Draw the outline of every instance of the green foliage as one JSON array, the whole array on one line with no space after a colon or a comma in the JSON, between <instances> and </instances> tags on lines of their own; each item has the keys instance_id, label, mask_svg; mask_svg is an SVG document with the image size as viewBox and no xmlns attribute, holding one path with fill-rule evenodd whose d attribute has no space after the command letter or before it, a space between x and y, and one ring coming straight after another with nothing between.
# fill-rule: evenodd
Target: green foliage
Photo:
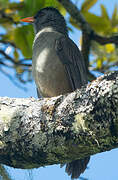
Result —
<instances>
[{"instance_id":1,"label":"green foliage","mask_svg":"<svg viewBox=\"0 0 118 180\"><path fill-rule=\"evenodd\" d=\"M34 37L33 33L33 29L31 25L26 25L28 26L24 26L16 28L13 33L14 41L18 48L20 48L24 56L28 58L32 57L32 49L33 37Z\"/></svg>"},{"instance_id":2,"label":"green foliage","mask_svg":"<svg viewBox=\"0 0 118 180\"><path fill-rule=\"evenodd\" d=\"M107 10L104 5L101 4L101 16L104 20L105 19L109 21L109 16L107 12Z\"/></svg>"},{"instance_id":3,"label":"green foliage","mask_svg":"<svg viewBox=\"0 0 118 180\"><path fill-rule=\"evenodd\" d=\"M0 9L5 8L6 8L9 2L9 0L0 0Z\"/></svg>"},{"instance_id":4,"label":"green foliage","mask_svg":"<svg viewBox=\"0 0 118 180\"><path fill-rule=\"evenodd\" d=\"M19 60L19 54L17 50L18 49L14 49L13 56L14 54L14 58L16 62Z\"/></svg>"},{"instance_id":5,"label":"green foliage","mask_svg":"<svg viewBox=\"0 0 118 180\"><path fill-rule=\"evenodd\" d=\"M95 4L97 4L95 3L99 0L84 0L83 4L82 5L81 10L82 12L87 11Z\"/></svg>"},{"instance_id":6,"label":"green foliage","mask_svg":"<svg viewBox=\"0 0 118 180\"><path fill-rule=\"evenodd\" d=\"M22 11L19 12L19 15L22 17L33 16L37 11L43 7L44 7L45 3L45 0L39 0L41 1L33 0L34 1L30 0L24 0L24 5Z\"/></svg>"},{"instance_id":7,"label":"green foliage","mask_svg":"<svg viewBox=\"0 0 118 180\"><path fill-rule=\"evenodd\" d=\"M93 14L89 11L93 4L97 2L98 1L91 1L91 5L86 6L88 2L89 4L89 0L85 0L81 8L81 12L82 12L86 20L91 26L95 31L95 32L104 36L111 36L115 33L117 33L118 35L118 12L117 5L115 6L111 17L110 18L106 8L103 4L100 5L101 9L101 14L100 16ZM113 44L107 44L104 46L98 44L94 42L92 45L92 49L91 53L93 54L94 60L93 59L90 63L92 67L93 63L95 65L95 69L94 67L93 70L97 70L103 72L107 71L111 68L110 67L117 64L118 52L118 48ZM74 21L71 21L76 28L77 26L72 22Z\"/></svg>"},{"instance_id":8,"label":"green foliage","mask_svg":"<svg viewBox=\"0 0 118 180\"><path fill-rule=\"evenodd\" d=\"M118 9L116 5L115 7L112 15L111 24L112 22L112 27L117 27L118 23Z\"/></svg>"},{"instance_id":9,"label":"green foliage","mask_svg":"<svg viewBox=\"0 0 118 180\"><path fill-rule=\"evenodd\" d=\"M14 68L17 74L19 73L21 74L27 70L20 65L19 67L15 64L20 62L21 52L25 59L26 58L31 58L32 56L32 46L34 35L33 31L33 27L31 25L27 25L20 22L20 19L25 17L32 16L40 9L48 6L52 6L55 7L65 16L67 12L66 11L64 7L56 0L20 0L16 2L17 1L4 0L0 0L0 14L2 18L0 18L0 23L3 28L4 28L5 32L5 34L0 36L0 39L6 42L6 41L12 43L13 54L14 64L15 62ZM115 5L111 18L109 15L106 8L103 4L100 5L101 11L101 15L99 15L95 14L90 11L98 1L99 0L84 0L81 6L80 10L82 14L86 20L95 31L97 33L104 36L110 36L114 34L118 33L118 12L117 5ZM89 61L91 66L96 65L94 69L95 70L103 71L108 70L110 66L115 64L117 60L118 54L116 46L112 44L104 45L106 46L101 46L97 43L93 43L91 53L92 53L94 58L93 61ZM74 20L70 15L69 20L70 25L68 26L72 25L79 30L81 30L77 23ZM71 30L72 32L72 28L68 28L70 32Z\"/></svg>"},{"instance_id":10,"label":"green foliage","mask_svg":"<svg viewBox=\"0 0 118 180\"><path fill-rule=\"evenodd\" d=\"M2 0L0 3L1 7L4 8L4 14L5 12L7 17L8 15L12 20L10 21L9 17L8 20L3 18L1 21L2 25L7 32L6 33L3 37L4 40L7 40L15 43L18 48L20 48L21 51L24 57L28 58L32 57L32 44L34 35L32 26L30 25L19 27L20 22L18 21L23 17L33 16L39 9L40 9L44 7L51 6L57 7L61 12L64 16L66 13L66 11L61 4L60 4L55 0L33 0L35 1L29 0L25 0L21 2L17 3L13 2L11 3L10 1L6 0L6 1ZM14 23L18 24L18 26L14 26ZM4 1L4 3L2 2ZM32 12L31 10L32 8Z\"/></svg>"},{"instance_id":11,"label":"green foliage","mask_svg":"<svg viewBox=\"0 0 118 180\"><path fill-rule=\"evenodd\" d=\"M110 26L110 22L101 16L98 16L94 14L87 11L88 12L85 12L83 13L85 18L86 18L87 21L95 31L102 34L104 32L108 31L109 33Z\"/></svg>"},{"instance_id":12,"label":"green foliage","mask_svg":"<svg viewBox=\"0 0 118 180\"><path fill-rule=\"evenodd\" d=\"M33 0L35 1L29 0L24 0L24 5L22 11L19 12L19 15L22 17L33 16L38 10L39 12L39 9L49 6L51 6L59 9L63 15L65 15L66 11L60 3L59 3L55 0ZM32 8L32 12L31 10Z\"/></svg>"},{"instance_id":13,"label":"green foliage","mask_svg":"<svg viewBox=\"0 0 118 180\"><path fill-rule=\"evenodd\" d=\"M13 0L0 0L0 26L5 30L5 34L0 34L0 41L2 42L2 46L1 47L6 50L8 46L13 49L12 50L12 54L4 54L4 49L2 55L3 62L0 61L0 66L8 67L12 68L15 72L16 76L20 82L24 83L28 81L31 81L31 67L32 49L32 45L34 37L34 34L32 25L27 25L20 22L20 19L26 17L35 15L36 12L40 10L40 9L48 6L52 6L58 9L64 16L66 15L66 11L62 5L56 0L21 0L17 1ZM4 58L5 58L10 61L10 66L4 63ZM6 76L6 73L8 77L13 80L13 79L10 74L9 75L6 71L2 71ZM24 78L24 73L25 75L25 81ZM24 61L23 59L24 56Z\"/></svg>"}]
</instances>

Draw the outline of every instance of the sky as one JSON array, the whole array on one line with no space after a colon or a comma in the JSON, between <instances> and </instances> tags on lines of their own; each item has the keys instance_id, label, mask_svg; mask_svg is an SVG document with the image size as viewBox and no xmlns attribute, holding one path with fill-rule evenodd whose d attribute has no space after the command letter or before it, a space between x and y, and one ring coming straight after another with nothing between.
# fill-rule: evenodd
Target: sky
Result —
<instances>
[{"instance_id":1,"label":"sky","mask_svg":"<svg viewBox=\"0 0 118 180\"><path fill-rule=\"evenodd\" d=\"M110 151L102 153L97 154L92 156L91 157L90 163L88 164L88 168L81 176L89 179L90 180L105 180L103 179L110 180L117 180L118 178L118 166L117 164L118 150L116 149ZM43 168L27 171L28 170L23 170L11 168L7 167L7 170L10 174L13 180L28 180L30 176L31 180L70 180L70 179L64 171L65 168L60 168L60 166L58 165L52 165L54 166L50 166ZM19 98L36 97L35 83L34 82L25 84L28 90L27 92L26 92L16 86L6 77L1 73L0 74L0 85L1 83L0 92L0 96L5 96ZM99 5L102 3L106 6L109 13L111 15L115 4L117 3L118 6L118 4L117 0L98 0L98 2L91 10L93 13L100 14L100 9ZM74 40L74 42L78 44L78 38L80 34L80 32L75 29L73 33L70 33L70 37ZM79 0L78 2L78 6L79 8L79 3L83 2Z\"/></svg>"}]
</instances>

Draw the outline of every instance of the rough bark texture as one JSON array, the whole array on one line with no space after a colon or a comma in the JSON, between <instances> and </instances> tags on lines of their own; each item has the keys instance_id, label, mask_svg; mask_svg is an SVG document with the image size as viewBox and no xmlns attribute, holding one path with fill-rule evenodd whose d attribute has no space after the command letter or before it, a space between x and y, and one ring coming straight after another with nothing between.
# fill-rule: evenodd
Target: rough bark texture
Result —
<instances>
[{"instance_id":1,"label":"rough bark texture","mask_svg":"<svg viewBox=\"0 0 118 180\"><path fill-rule=\"evenodd\" d=\"M31 168L54 164L63 163L88 156L94 154L112 149L118 147L118 71L101 77L94 81L85 88L83 88L67 95L50 98L40 99L37 100L33 98L23 99L18 99L5 97L0 98L0 163L19 168Z\"/></svg>"}]
</instances>

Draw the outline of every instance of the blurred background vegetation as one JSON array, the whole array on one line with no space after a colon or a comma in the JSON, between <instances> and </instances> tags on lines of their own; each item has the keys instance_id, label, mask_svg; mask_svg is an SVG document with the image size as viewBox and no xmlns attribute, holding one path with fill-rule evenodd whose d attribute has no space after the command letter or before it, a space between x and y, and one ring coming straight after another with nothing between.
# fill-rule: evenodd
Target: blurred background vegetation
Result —
<instances>
[{"instance_id":1,"label":"blurred background vegetation","mask_svg":"<svg viewBox=\"0 0 118 180\"><path fill-rule=\"evenodd\" d=\"M80 4L80 0L73 0L74 5L78 7L80 12L85 19L85 20L90 26L94 33L98 35L96 39L92 38L92 34L87 34L89 37L89 42L86 36L84 40L83 36L84 32L83 34L82 24L78 22L74 18L67 10L65 6L64 6L57 0L0 0L0 72L7 76L14 84L14 79L18 79L16 85L20 84L24 84L31 81L32 82L31 66L32 62L32 46L34 35L33 31L33 27L29 24L20 22L20 19L25 17L32 16L40 9L48 6L52 6L57 8L62 14L65 18L68 26L68 30L72 33L74 27L81 32L81 36L76 38L78 41L78 45L81 49L84 57L88 74L88 80L91 81L96 78L96 72L99 74L111 71L112 70L117 70L118 62L118 9L116 4L111 16L107 11L107 9L102 3L100 6L101 13L98 15L91 12L91 8L94 8L94 5L100 0L83 0ZM7 173L2 165L0 167L0 174L1 174L0 178L7 179L11 179ZM12 68L14 75L10 73ZM87 43L89 47L86 47ZM103 39L100 37L104 37Z\"/></svg>"},{"instance_id":2,"label":"blurred background vegetation","mask_svg":"<svg viewBox=\"0 0 118 180\"><path fill-rule=\"evenodd\" d=\"M31 70L32 44L34 36L33 31L33 27L30 25L21 23L20 20L21 18L31 16L35 14L38 10L44 7L51 6L58 8L63 15L64 15L68 25L68 30L72 32L72 25L80 31L82 31L80 23L80 27L73 18L60 3L56 0L14 0L16 1L10 0L0 0L0 30L1 28L0 35L0 71L13 80L14 76L12 78L8 71L9 68L15 72L15 76L20 83L25 83L32 80ZM100 45L102 44L95 41L91 41L90 46L87 62L88 78L89 81L95 79L94 73L95 71L103 73L108 71L112 69L112 67L116 67L118 64L117 60L118 54L118 40L111 43L105 43L105 45ZM111 36L118 36L118 10L116 5L110 18L105 6L101 4L100 9L101 7L101 13L99 16L90 12L91 8L96 4L98 0L83 0L79 9L81 14L83 15L86 21L91 27L95 32L102 36L108 37ZM82 42L82 35L80 38L80 46L85 46L81 43L87 43L87 41ZM79 5L79 1L73 0L73 4ZM79 37L77 37L78 41L79 46Z\"/></svg>"}]
</instances>

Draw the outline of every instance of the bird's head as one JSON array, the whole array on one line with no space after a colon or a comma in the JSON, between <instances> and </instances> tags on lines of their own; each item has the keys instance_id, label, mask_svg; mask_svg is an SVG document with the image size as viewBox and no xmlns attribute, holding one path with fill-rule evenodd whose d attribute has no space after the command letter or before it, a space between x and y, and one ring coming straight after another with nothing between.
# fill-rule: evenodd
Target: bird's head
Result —
<instances>
[{"instance_id":1,"label":"bird's head","mask_svg":"<svg viewBox=\"0 0 118 180\"><path fill-rule=\"evenodd\" d=\"M52 7L47 7L45 8L44 8L38 11L36 15L32 17L28 17L23 19L21 19L21 21L31 23L33 24L35 31L35 33L37 33L44 28L48 27L52 27L55 30L61 33L66 34L67 34L67 30L66 23L64 18L57 9L56 9Z\"/></svg>"}]
</instances>

